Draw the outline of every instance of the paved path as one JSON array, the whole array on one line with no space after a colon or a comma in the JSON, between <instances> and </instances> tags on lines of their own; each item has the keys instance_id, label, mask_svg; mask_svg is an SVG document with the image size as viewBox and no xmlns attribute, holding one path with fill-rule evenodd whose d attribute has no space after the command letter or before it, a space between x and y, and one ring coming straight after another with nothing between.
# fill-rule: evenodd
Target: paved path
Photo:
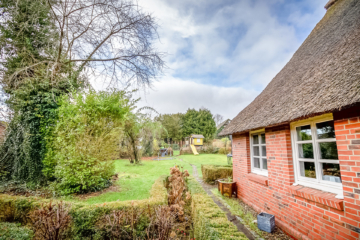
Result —
<instances>
[{"instance_id":1,"label":"paved path","mask_svg":"<svg viewBox=\"0 0 360 240\"><path fill-rule=\"evenodd\" d=\"M238 231L244 233L249 240L256 240L251 232L233 215L231 213L227 207L220 201L218 199L211 191L211 189L215 187L214 186L207 184L199 177L197 168L195 165L188 163L192 166L193 170L193 175L195 178L201 185L206 192L220 208L226 215L229 221L231 222L237 227ZM179 160L182 161L182 159Z\"/></svg>"}]
</instances>

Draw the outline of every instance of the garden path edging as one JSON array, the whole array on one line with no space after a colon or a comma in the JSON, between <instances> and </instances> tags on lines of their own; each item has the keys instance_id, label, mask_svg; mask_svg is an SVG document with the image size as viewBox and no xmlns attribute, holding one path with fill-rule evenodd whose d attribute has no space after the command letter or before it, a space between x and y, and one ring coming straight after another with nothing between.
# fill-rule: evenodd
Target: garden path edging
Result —
<instances>
[{"instance_id":1,"label":"garden path edging","mask_svg":"<svg viewBox=\"0 0 360 240\"><path fill-rule=\"evenodd\" d=\"M251 230L249 230L246 226L241 223L237 217L237 216L231 214L231 213L227 207L211 192L211 187L203 182L203 180L199 178L197 168L195 165L188 163L192 166L193 170L193 175L195 178L197 182L199 182L202 187L205 191L225 214L226 214L228 220L234 224L237 227L238 231L244 233L246 237L250 240L259 240L258 236L254 236ZM181 158L179 160L184 162Z\"/></svg>"}]
</instances>

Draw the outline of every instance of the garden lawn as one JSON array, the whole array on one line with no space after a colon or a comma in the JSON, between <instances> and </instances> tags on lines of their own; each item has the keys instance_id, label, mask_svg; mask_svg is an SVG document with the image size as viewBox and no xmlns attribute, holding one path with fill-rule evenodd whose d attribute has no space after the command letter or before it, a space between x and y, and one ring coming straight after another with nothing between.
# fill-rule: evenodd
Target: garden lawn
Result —
<instances>
[{"instance_id":1,"label":"garden lawn","mask_svg":"<svg viewBox=\"0 0 360 240\"><path fill-rule=\"evenodd\" d=\"M202 164L221 165L227 165L227 155L215 154L202 154L198 155L182 155L177 158L183 159L182 160L187 163L195 165L197 168L199 176L202 178L201 166ZM192 174L192 168L190 172L190 174Z\"/></svg>"},{"instance_id":2,"label":"garden lawn","mask_svg":"<svg viewBox=\"0 0 360 240\"><path fill-rule=\"evenodd\" d=\"M201 154L199 155L185 155L177 156L175 160L152 161L142 161L142 165L130 165L128 160L115 160L114 162L115 172L118 173L119 179L116 184L120 187L118 192L109 192L87 199L86 202L90 204L94 204L115 201L136 200L145 199L150 197L150 190L156 179L163 175L170 175L170 168L176 165L188 170L191 175L193 173L191 163L197 166L199 175L202 177L201 168L201 164L211 164L222 165L227 164L227 159L226 155L210 154ZM184 161L180 161L181 158Z\"/></svg>"}]
</instances>

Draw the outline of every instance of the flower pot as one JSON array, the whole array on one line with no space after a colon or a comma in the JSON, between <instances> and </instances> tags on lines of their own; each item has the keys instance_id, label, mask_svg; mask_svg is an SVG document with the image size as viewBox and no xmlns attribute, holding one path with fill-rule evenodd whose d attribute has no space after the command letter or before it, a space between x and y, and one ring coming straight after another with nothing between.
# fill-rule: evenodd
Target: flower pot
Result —
<instances>
[{"instance_id":1,"label":"flower pot","mask_svg":"<svg viewBox=\"0 0 360 240\"><path fill-rule=\"evenodd\" d=\"M221 193L222 195L226 194L229 198L231 198L234 192L236 196L236 182L226 182L222 179L221 179L219 180L218 181L218 189Z\"/></svg>"},{"instance_id":2,"label":"flower pot","mask_svg":"<svg viewBox=\"0 0 360 240\"><path fill-rule=\"evenodd\" d=\"M258 228L263 231L269 232L270 233L274 230L275 226L275 216L267 213L261 212L262 213L258 214L257 219Z\"/></svg>"}]
</instances>

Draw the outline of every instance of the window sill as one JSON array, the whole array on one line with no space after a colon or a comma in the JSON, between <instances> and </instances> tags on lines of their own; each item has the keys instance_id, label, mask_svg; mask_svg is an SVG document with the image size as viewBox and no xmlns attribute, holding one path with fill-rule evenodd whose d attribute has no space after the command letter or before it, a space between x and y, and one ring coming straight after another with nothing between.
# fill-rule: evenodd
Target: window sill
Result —
<instances>
[{"instance_id":1,"label":"window sill","mask_svg":"<svg viewBox=\"0 0 360 240\"><path fill-rule=\"evenodd\" d=\"M247 176L247 178L251 181L267 186L268 186L268 177L260 175L253 173L249 173Z\"/></svg>"},{"instance_id":2,"label":"window sill","mask_svg":"<svg viewBox=\"0 0 360 240\"><path fill-rule=\"evenodd\" d=\"M295 187L294 185L289 187L290 193L301 198L303 198L320 204L325 205L331 208L338 209L336 210L344 211L344 200L340 199L338 199L335 197L337 194L327 192L315 189L309 187L305 187L300 185L296 185Z\"/></svg>"}]
</instances>

